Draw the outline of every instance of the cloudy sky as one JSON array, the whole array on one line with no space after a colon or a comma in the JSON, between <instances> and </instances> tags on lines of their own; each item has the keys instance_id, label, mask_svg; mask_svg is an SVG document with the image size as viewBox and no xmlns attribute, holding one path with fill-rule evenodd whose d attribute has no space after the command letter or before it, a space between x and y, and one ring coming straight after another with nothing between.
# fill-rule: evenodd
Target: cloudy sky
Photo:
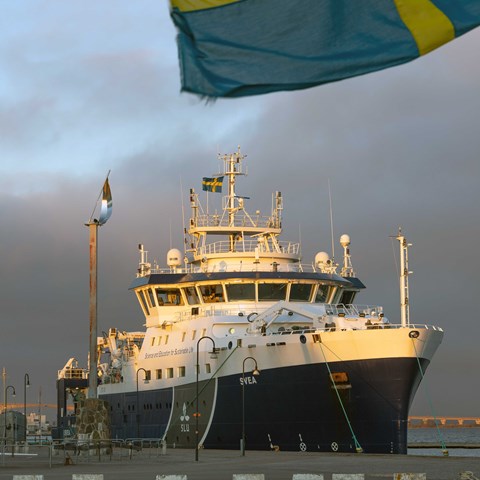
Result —
<instances>
[{"instance_id":1,"label":"cloudy sky","mask_svg":"<svg viewBox=\"0 0 480 480\"><path fill-rule=\"evenodd\" d=\"M88 347L88 229L83 225L89 218L108 170L115 205L112 217L99 233L99 329L143 330L142 313L128 287L138 266L137 243L144 243L151 259L163 264L169 245L182 247L181 187L201 189L201 177L218 172L217 152L228 153L240 146L247 155L249 177L237 186L240 193L253 197L250 209L269 209L272 191L283 191L285 239L302 239L304 262L309 264L319 250L330 250L328 180L332 189L335 237L349 233L355 270L368 288L360 302L383 305L392 323L399 320L398 282L391 236L401 225L413 247L410 253L411 321L441 326L447 333L413 405L412 414L431 414L430 400L437 415L478 415L480 355L476 303L480 262L477 250L479 233L480 65L478 61L479 29L412 63L370 75L307 90L205 104L192 95L180 93L175 32L168 15L168 3L156 0L86 2L77 0L18 0L3 3L0 24L0 297L1 312L0 366L7 368L7 382L17 388L17 401L22 402L24 374L30 375L29 401L36 402L41 386L43 402L55 403L55 374L71 356L85 364Z\"/></svg>"}]
</instances>

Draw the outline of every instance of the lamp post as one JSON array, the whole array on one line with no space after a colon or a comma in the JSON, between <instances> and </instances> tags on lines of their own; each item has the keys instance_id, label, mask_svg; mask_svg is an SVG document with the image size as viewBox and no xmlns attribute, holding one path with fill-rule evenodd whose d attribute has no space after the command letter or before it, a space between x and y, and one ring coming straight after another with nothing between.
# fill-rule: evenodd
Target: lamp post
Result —
<instances>
[{"instance_id":1,"label":"lamp post","mask_svg":"<svg viewBox=\"0 0 480 480\"><path fill-rule=\"evenodd\" d=\"M12 389L12 396L15 397L16 395L15 388L11 385L9 385L5 387L4 396L4 443L6 446L7 438L7 397L8 389Z\"/></svg>"},{"instance_id":2,"label":"lamp post","mask_svg":"<svg viewBox=\"0 0 480 480\"><path fill-rule=\"evenodd\" d=\"M138 375L140 371L144 371L144 383L147 384L148 382L148 372L143 368L139 368L136 373L136 396L137 412L136 416L137 432L137 438L140 438L139 427L140 418L139 407L139 390Z\"/></svg>"},{"instance_id":3,"label":"lamp post","mask_svg":"<svg viewBox=\"0 0 480 480\"><path fill-rule=\"evenodd\" d=\"M25 373L24 378L24 420L25 424L24 433L24 439L25 443L27 439L27 425L26 406L26 393L27 389L30 385L30 382L28 373Z\"/></svg>"},{"instance_id":4,"label":"lamp post","mask_svg":"<svg viewBox=\"0 0 480 480\"><path fill-rule=\"evenodd\" d=\"M195 430L196 438L195 461L198 461L199 451L199 415L200 417L199 408L199 345L202 340L208 339L212 342L213 346L213 353L217 352L215 345L215 341L211 337L207 336L203 336L197 341L196 364L196 411L194 415L196 420L196 426Z\"/></svg>"},{"instance_id":5,"label":"lamp post","mask_svg":"<svg viewBox=\"0 0 480 480\"><path fill-rule=\"evenodd\" d=\"M253 369L252 374L257 376L261 373L258 369L257 360L253 357L249 356L243 360L242 371L242 429L241 450L242 456L245 456L245 362L250 359L255 363L254 371Z\"/></svg>"}]
</instances>

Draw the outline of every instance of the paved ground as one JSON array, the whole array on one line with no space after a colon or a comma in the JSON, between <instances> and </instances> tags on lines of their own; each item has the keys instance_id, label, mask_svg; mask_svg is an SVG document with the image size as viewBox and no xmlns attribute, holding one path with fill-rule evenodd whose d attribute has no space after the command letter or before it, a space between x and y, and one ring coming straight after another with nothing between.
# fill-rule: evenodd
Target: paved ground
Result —
<instances>
[{"instance_id":1,"label":"paved ground","mask_svg":"<svg viewBox=\"0 0 480 480\"><path fill-rule=\"evenodd\" d=\"M22 475L43 474L45 480L71 480L73 474L104 474L104 480L155 480L156 475L186 474L189 480L231 480L234 473L263 473L266 480L291 480L294 473L324 474L325 480L331 480L331 473L364 473L368 480L393 479L393 473L427 473L427 480L458 480L461 472L470 471L480 479L480 457L442 457L439 452L432 452L434 456L343 454L300 452L261 452L247 451L245 458L235 451L203 450L199 451L199 462L195 461L194 451L169 449L165 456L144 455L140 454L131 459L127 456L110 460L106 457L100 463L97 458L76 458L73 465L63 465L63 454L52 457L52 467L49 466L48 450L44 449L39 456L7 458L0 459L0 480L12 479L14 475Z\"/></svg>"}]
</instances>

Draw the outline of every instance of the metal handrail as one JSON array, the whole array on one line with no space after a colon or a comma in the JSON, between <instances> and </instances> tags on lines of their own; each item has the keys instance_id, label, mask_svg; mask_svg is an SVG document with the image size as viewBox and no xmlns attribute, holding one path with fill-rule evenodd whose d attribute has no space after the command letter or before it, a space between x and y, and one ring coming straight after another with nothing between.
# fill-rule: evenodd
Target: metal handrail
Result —
<instances>
[{"instance_id":1,"label":"metal handrail","mask_svg":"<svg viewBox=\"0 0 480 480\"><path fill-rule=\"evenodd\" d=\"M293 254L298 255L300 249L300 245L301 244L287 241L279 241L277 250L274 245L270 245L271 249L269 250L265 248L263 244L259 244L257 240L248 239L246 240L240 240L235 243L235 252L246 253L255 253L256 249L258 249L259 254L271 253L284 254ZM199 254L203 255L208 254L230 253L231 245L229 241L222 240L210 243L204 246L199 249Z\"/></svg>"},{"instance_id":2,"label":"metal handrail","mask_svg":"<svg viewBox=\"0 0 480 480\"><path fill-rule=\"evenodd\" d=\"M244 215L236 213L235 217L234 224L232 225L228 216L223 216L216 214L205 214L196 216L193 220L193 228L218 227L241 227L264 228L273 228L277 229L281 228L280 222L271 216L251 215L253 216Z\"/></svg>"},{"instance_id":3,"label":"metal handrail","mask_svg":"<svg viewBox=\"0 0 480 480\"><path fill-rule=\"evenodd\" d=\"M154 266L149 270L147 274L173 274L196 273L232 272L279 272L296 273L301 272L312 273L319 272L312 264L304 264L296 262L288 263L259 263L255 264L235 263L230 262L227 264L222 264L222 270L218 269L218 266L208 267L208 265L203 266L189 265L186 267L169 268Z\"/></svg>"}]
</instances>

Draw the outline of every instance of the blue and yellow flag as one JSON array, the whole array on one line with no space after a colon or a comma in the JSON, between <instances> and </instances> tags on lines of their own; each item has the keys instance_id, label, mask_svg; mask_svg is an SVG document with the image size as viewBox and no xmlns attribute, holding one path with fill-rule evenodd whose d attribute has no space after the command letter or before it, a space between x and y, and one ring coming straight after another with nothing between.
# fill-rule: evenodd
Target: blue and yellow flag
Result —
<instances>
[{"instance_id":1,"label":"blue and yellow flag","mask_svg":"<svg viewBox=\"0 0 480 480\"><path fill-rule=\"evenodd\" d=\"M202 188L204 191L208 191L217 193L221 193L222 192L222 188L224 176L220 176L218 177L209 178L207 177L203 177L202 182Z\"/></svg>"},{"instance_id":2,"label":"blue and yellow flag","mask_svg":"<svg viewBox=\"0 0 480 480\"><path fill-rule=\"evenodd\" d=\"M178 29L178 42L182 83L182 90L208 97L238 97L278 91L302 89L375 71L405 63L429 52L480 25L480 0L171 0L171 16Z\"/></svg>"}]
</instances>

